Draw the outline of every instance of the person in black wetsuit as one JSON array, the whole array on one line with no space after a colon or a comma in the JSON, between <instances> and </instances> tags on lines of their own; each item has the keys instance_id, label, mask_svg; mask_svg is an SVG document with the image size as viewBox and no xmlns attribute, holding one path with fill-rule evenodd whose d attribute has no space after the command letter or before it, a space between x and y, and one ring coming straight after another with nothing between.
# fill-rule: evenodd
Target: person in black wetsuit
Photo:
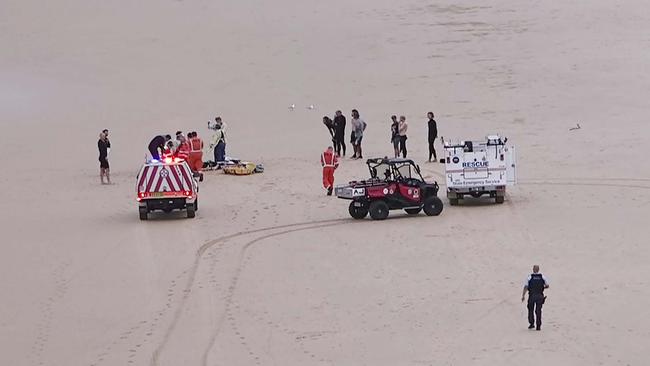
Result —
<instances>
[{"instance_id":1,"label":"person in black wetsuit","mask_svg":"<svg viewBox=\"0 0 650 366\"><path fill-rule=\"evenodd\" d=\"M323 123L326 127L327 128L330 135L331 140L334 145L335 141L334 134L335 134L334 125L332 119L327 116L324 116L323 119Z\"/></svg>"},{"instance_id":2,"label":"person in black wetsuit","mask_svg":"<svg viewBox=\"0 0 650 366\"><path fill-rule=\"evenodd\" d=\"M100 172L100 178L101 184L106 184L111 184L110 177L110 168L108 160L108 151L110 147L110 143L107 137L107 130L104 130L105 132L100 133L98 143L97 142L99 152ZM107 181L106 183L104 181L104 177L106 177Z\"/></svg>"},{"instance_id":3,"label":"person in black wetsuit","mask_svg":"<svg viewBox=\"0 0 650 366\"><path fill-rule=\"evenodd\" d=\"M345 136L346 118L339 109L335 113L334 122L333 120L335 133L334 134L334 144L335 152L340 156L345 156L346 152Z\"/></svg>"},{"instance_id":4,"label":"person in black wetsuit","mask_svg":"<svg viewBox=\"0 0 650 366\"><path fill-rule=\"evenodd\" d=\"M159 135L154 137L148 145L148 149L151 155L153 160L161 160L161 155L165 148L166 143L171 140L171 135Z\"/></svg>"},{"instance_id":5,"label":"person in black wetsuit","mask_svg":"<svg viewBox=\"0 0 650 366\"><path fill-rule=\"evenodd\" d=\"M398 158L400 153L399 146L400 141L399 134L399 123L396 115L392 115L391 118L391 140L390 140L393 146L394 152L394 158Z\"/></svg>"},{"instance_id":6,"label":"person in black wetsuit","mask_svg":"<svg viewBox=\"0 0 650 366\"><path fill-rule=\"evenodd\" d=\"M545 289L549 288L548 280L545 278L543 274L539 273L539 265L533 265L533 273L528 276L524 284L521 300L523 302L525 299L526 292L528 292L528 302L527 302L529 329L536 328L537 331L541 330L542 307L545 301L546 297L544 294Z\"/></svg>"},{"instance_id":7,"label":"person in black wetsuit","mask_svg":"<svg viewBox=\"0 0 650 366\"><path fill-rule=\"evenodd\" d=\"M435 120L434 121L434 116L433 112L428 112L427 116L428 118L428 136L429 156L428 161L431 162L432 155L435 161L437 161L436 150L435 152L434 143L437 138L438 133L437 128L437 124Z\"/></svg>"}]
</instances>

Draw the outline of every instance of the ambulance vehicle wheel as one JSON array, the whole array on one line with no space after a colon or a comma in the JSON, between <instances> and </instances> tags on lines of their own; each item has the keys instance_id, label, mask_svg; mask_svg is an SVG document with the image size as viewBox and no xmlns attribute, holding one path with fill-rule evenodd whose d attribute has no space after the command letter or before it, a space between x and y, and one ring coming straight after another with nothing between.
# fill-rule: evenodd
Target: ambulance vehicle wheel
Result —
<instances>
[{"instance_id":1,"label":"ambulance vehicle wheel","mask_svg":"<svg viewBox=\"0 0 650 366\"><path fill-rule=\"evenodd\" d=\"M506 197L500 196L496 196L495 198L495 202L498 204L500 204L504 203L504 198Z\"/></svg>"},{"instance_id":2,"label":"ambulance vehicle wheel","mask_svg":"<svg viewBox=\"0 0 650 366\"><path fill-rule=\"evenodd\" d=\"M189 218L194 218L195 216L195 205L193 204L186 206L187 216Z\"/></svg>"},{"instance_id":3,"label":"ambulance vehicle wheel","mask_svg":"<svg viewBox=\"0 0 650 366\"><path fill-rule=\"evenodd\" d=\"M148 211L146 207L139 207L139 216L140 220L147 220L148 218Z\"/></svg>"}]
</instances>

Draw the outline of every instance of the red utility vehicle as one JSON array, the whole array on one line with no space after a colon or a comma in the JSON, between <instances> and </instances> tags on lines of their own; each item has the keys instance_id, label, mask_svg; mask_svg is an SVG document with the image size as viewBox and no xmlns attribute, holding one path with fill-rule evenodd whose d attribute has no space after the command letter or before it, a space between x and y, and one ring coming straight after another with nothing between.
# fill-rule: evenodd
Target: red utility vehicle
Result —
<instances>
[{"instance_id":1,"label":"red utility vehicle","mask_svg":"<svg viewBox=\"0 0 650 366\"><path fill-rule=\"evenodd\" d=\"M443 211L443 203L437 196L439 187L436 182L428 183L422 178L419 167L411 159L400 159L376 158L367 160L371 178L367 180L350 182L345 186L339 186L335 188L335 194L338 198L350 200L349 213L354 219L364 219L369 213L372 219L381 220L388 218L389 210L404 209L409 215L416 215L423 210L427 216L438 216Z\"/></svg>"}]
</instances>

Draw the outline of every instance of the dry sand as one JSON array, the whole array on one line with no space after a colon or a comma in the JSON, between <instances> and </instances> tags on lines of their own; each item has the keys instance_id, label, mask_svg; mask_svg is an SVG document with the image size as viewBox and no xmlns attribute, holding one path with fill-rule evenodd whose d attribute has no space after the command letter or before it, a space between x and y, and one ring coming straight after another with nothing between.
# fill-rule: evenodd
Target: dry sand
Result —
<instances>
[{"instance_id":1,"label":"dry sand","mask_svg":"<svg viewBox=\"0 0 650 366\"><path fill-rule=\"evenodd\" d=\"M516 365L646 365L650 340L649 229L650 181L648 109L650 48L650 5L645 1L390 1L386 0L330 1L42 1L4 0L0 3L0 151L4 167L0 180L2 242L0 260L0 365ZM390 154L388 115L405 114L410 122L410 155L421 163L426 158L425 112L435 111L442 136L480 138L488 132L500 132L518 146L520 184L509 191L505 205L478 203L446 208L441 216L409 218L396 212L386 222L355 221L348 218L346 202L324 196L317 157L328 142L320 118L338 109L358 108L369 125L364 141L366 157ZM265 163L266 173L242 178L209 173L201 187L201 210L193 221L174 215L140 223L134 198L134 178L150 138L156 133L195 130L207 137L206 121L219 113L229 124L229 154ZM529 332L519 298L522 282L535 262L552 281L542 332ZM102 128L110 128L113 186L99 186L96 138ZM366 175L364 163L345 159L336 177L339 183ZM421 164L427 176L444 184L439 164ZM578 122L582 130L568 132Z\"/></svg>"}]
</instances>

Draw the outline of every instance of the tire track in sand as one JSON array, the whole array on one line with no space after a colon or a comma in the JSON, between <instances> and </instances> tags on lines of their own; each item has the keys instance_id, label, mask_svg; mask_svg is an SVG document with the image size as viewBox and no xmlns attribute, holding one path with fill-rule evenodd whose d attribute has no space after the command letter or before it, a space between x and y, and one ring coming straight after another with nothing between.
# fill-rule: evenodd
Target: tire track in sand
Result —
<instances>
[{"instance_id":1,"label":"tire track in sand","mask_svg":"<svg viewBox=\"0 0 650 366\"><path fill-rule=\"evenodd\" d=\"M199 266L204 254L211 248L216 245L224 245L228 240L232 240L242 236L276 230L282 230L279 232L268 234L256 238L246 243L241 249L237 266L226 296L227 303L231 301L242 266L242 262L249 247L254 244L265 239L277 236L288 234L293 232L331 226L338 224L349 224L357 221L346 218L340 219L318 220L314 221L282 225L242 231L217 238L209 241L202 245L197 251L193 263L188 272L189 272L180 303L177 307L170 324L165 332L162 340L153 352L150 364L152 366L158 366L160 357L178 323L186 303L191 293L191 289L195 282ZM204 353L202 357L202 364L207 365L207 356L214 343L223 323L225 316L225 311L221 317L215 330L211 336L208 348Z\"/></svg>"}]
</instances>

